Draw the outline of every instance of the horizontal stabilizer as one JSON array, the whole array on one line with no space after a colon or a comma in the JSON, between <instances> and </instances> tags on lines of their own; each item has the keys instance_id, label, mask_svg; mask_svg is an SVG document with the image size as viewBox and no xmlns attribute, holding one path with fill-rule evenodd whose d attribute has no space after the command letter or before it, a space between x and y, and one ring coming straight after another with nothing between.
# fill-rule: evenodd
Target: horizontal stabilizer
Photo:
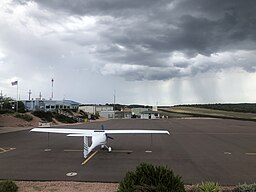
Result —
<instances>
[{"instance_id":1,"label":"horizontal stabilizer","mask_svg":"<svg viewBox=\"0 0 256 192\"><path fill-rule=\"evenodd\" d=\"M66 136L75 137L89 137L93 135L89 134L69 134Z\"/></svg>"}]
</instances>

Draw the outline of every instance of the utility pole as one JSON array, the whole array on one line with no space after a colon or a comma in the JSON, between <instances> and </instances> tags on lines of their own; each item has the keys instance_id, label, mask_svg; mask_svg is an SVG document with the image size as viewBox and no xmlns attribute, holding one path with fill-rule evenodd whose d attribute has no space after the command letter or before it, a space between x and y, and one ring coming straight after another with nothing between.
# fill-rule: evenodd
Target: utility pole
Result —
<instances>
[{"instance_id":1,"label":"utility pole","mask_svg":"<svg viewBox=\"0 0 256 192\"><path fill-rule=\"evenodd\" d=\"M31 95L32 93L30 89L28 93L29 95L29 101L31 99Z\"/></svg>"},{"instance_id":2,"label":"utility pole","mask_svg":"<svg viewBox=\"0 0 256 192\"><path fill-rule=\"evenodd\" d=\"M40 91L39 96L39 100L43 99L42 98L42 95Z\"/></svg>"},{"instance_id":3,"label":"utility pole","mask_svg":"<svg viewBox=\"0 0 256 192\"><path fill-rule=\"evenodd\" d=\"M53 77L51 81L52 83L52 91L51 100L53 100L53 85L54 81Z\"/></svg>"},{"instance_id":4,"label":"utility pole","mask_svg":"<svg viewBox=\"0 0 256 192\"><path fill-rule=\"evenodd\" d=\"M114 103L113 107L114 113L114 120L115 118L115 106L116 94L116 90L114 90Z\"/></svg>"},{"instance_id":5,"label":"utility pole","mask_svg":"<svg viewBox=\"0 0 256 192\"><path fill-rule=\"evenodd\" d=\"M1 103L0 101L1 111L3 108L3 102L2 104L3 100L3 94L1 89L1 96L0 94Z\"/></svg>"}]
</instances>

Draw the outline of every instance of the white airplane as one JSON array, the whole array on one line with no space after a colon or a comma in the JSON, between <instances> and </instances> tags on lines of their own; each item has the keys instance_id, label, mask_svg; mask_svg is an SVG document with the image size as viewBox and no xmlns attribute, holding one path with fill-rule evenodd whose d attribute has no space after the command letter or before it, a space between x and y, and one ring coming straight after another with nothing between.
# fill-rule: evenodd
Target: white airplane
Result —
<instances>
[{"instance_id":1,"label":"white airplane","mask_svg":"<svg viewBox=\"0 0 256 192\"><path fill-rule=\"evenodd\" d=\"M30 131L35 132L56 133L60 133L67 134L67 136L80 137L84 137L84 144L83 151L84 157L85 159L88 155L95 147L100 146L102 148L106 147L110 153L112 149L106 145L107 143L108 138L112 139L114 139L108 135L111 134L167 134L171 134L166 130L105 130L103 126L102 125L102 130L95 130L79 129L75 129L55 128L34 128ZM89 147L88 138L91 137L91 144Z\"/></svg>"}]
</instances>

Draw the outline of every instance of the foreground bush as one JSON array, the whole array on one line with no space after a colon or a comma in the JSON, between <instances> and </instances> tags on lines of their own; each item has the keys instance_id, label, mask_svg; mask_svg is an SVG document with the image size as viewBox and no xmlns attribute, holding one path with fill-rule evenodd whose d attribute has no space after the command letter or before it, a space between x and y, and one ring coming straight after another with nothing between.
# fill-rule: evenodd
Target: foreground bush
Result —
<instances>
[{"instance_id":1,"label":"foreground bush","mask_svg":"<svg viewBox=\"0 0 256 192\"><path fill-rule=\"evenodd\" d=\"M0 181L0 192L17 192L18 188L16 184L12 181Z\"/></svg>"},{"instance_id":2,"label":"foreground bush","mask_svg":"<svg viewBox=\"0 0 256 192\"><path fill-rule=\"evenodd\" d=\"M198 192L217 192L221 191L220 188L219 184L218 183L207 181L209 182L203 182L196 187Z\"/></svg>"},{"instance_id":3,"label":"foreground bush","mask_svg":"<svg viewBox=\"0 0 256 192\"><path fill-rule=\"evenodd\" d=\"M250 184L245 184L247 183L240 185L239 183L238 191L241 192L256 192L256 183Z\"/></svg>"},{"instance_id":4,"label":"foreground bush","mask_svg":"<svg viewBox=\"0 0 256 192\"><path fill-rule=\"evenodd\" d=\"M174 175L173 171L163 166L154 166L150 164L142 163L136 168L135 172L130 171L126 175L124 179L120 182L118 192L132 192L136 191L140 192L185 192L184 185L182 180L180 176L176 175Z\"/></svg>"},{"instance_id":5,"label":"foreground bush","mask_svg":"<svg viewBox=\"0 0 256 192\"><path fill-rule=\"evenodd\" d=\"M28 121L28 122L33 120L33 117L31 115L25 114L16 113L14 116L17 118L23 119L27 121Z\"/></svg>"}]
</instances>

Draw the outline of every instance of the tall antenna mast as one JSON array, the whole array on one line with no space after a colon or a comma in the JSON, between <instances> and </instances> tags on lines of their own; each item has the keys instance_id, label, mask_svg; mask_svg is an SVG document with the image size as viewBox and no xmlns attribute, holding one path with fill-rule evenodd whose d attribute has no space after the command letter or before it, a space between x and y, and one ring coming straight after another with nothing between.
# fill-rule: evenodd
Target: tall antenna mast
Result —
<instances>
[{"instance_id":1,"label":"tall antenna mast","mask_svg":"<svg viewBox=\"0 0 256 192\"><path fill-rule=\"evenodd\" d=\"M1 89L0 100L1 111L3 108L3 102L2 104L3 98L3 94Z\"/></svg>"},{"instance_id":2,"label":"tall antenna mast","mask_svg":"<svg viewBox=\"0 0 256 192\"><path fill-rule=\"evenodd\" d=\"M54 81L53 77L51 81L52 83L52 92L51 99L53 99L53 85Z\"/></svg>"},{"instance_id":3,"label":"tall antenna mast","mask_svg":"<svg viewBox=\"0 0 256 192\"><path fill-rule=\"evenodd\" d=\"M31 91L30 89L28 93L29 95L29 100L30 100L32 92Z\"/></svg>"},{"instance_id":4,"label":"tall antenna mast","mask_svg":"<svg viewBox=\"0 0 256 192\"><path fill-rule=\"evenodd\" d=\"M116 90L114 90L114 97L113 95L114 99L114 104L113 108L114 112L114 119L115 117L115 106L116 94Z\"/></svg>"}]
</instances>

